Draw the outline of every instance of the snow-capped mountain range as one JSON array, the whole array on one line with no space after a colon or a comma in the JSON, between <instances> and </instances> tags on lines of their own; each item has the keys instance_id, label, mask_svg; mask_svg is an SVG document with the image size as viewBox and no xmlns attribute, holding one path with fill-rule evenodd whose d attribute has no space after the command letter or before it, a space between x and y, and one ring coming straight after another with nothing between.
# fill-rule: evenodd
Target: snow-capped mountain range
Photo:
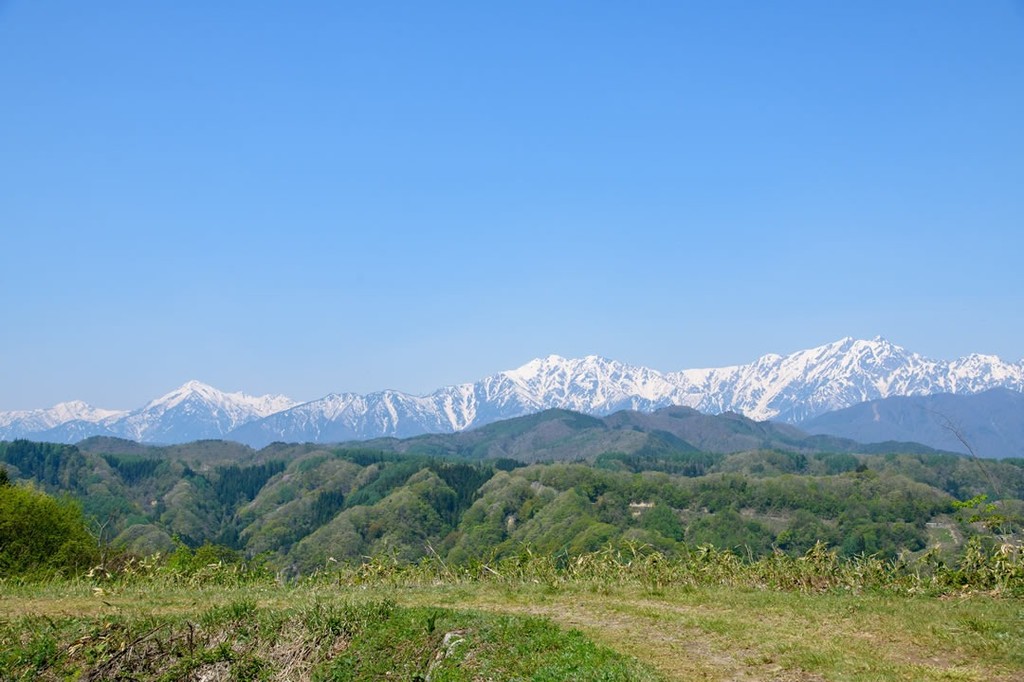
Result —
<instances>
[{"instance_id":1,"label":"snow-capped mountain range","mask_svg":"<svg viewBox=\"0 0 1024 682\"><path fill-rule=\"evenodd\" d=\"M227 438L259 447L274 441L331 442L389 436L403 437L432 432L453 432L550 408L563 408L601 416L623 409L647 411L670 405L683 405L709 413L733 411L758 420L771 419L796 424L829 411L895 395L929 395L939 393L974 393L999 386L1024 393L1024 360L1012 363L990 355L972 355L952 361L930 360L878 337L872 340L845 339L785 356L770 354L746 365L665 373L595 356L573 359L552 355L474 382L445 387L423 397L390 390L363 395L351 393L337 394L300 404L282 396L250 396L243 393L225 393L194 380L130 413L98 409L81 402L62 403L50 409L0 413L0 440L21 437L71 443L92 435L110 435L144 442L169 443L208 438Z\"/></svg>"},{"instance_id":2,"label":"snow-capped mountain range","mask_svg":"<svg viewBox=\"0 0 1024 682\"><path fill-rule=\"evenodd\" d=\"M54 442L75 442L95 435L112 436L143 442L172 443L223 437L238 427L294 406L296 402L282 396L253 397L243 393L226 393L197 381L189 382L133 411L121 411L97 409L81 401L62 403L48 409L0 413L0 439L8 440L21 437Z\"/></svg>"}]
</instances>

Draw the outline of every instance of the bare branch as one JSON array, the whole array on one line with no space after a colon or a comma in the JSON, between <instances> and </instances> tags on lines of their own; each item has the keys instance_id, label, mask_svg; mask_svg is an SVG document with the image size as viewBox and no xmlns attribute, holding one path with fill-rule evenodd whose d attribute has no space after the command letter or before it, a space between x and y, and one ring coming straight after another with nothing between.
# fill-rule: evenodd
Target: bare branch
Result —
<instances>
[{"instance_id":1,"label":"bare branch","mask_svg":"<svg viewBox=\"0 0 1024 682\"><path fill-rule=\"evenodd\" d=\"M988 470L983 464L981 460L959 426L955 424L948 416L940 412L933 410L927 410L940 419L940 425L954 436L967 450L970 456L975 462L989 483L993 492L997 497L1002 498L1002 494L1000 488Z\"/></svg>"}]
</instances>

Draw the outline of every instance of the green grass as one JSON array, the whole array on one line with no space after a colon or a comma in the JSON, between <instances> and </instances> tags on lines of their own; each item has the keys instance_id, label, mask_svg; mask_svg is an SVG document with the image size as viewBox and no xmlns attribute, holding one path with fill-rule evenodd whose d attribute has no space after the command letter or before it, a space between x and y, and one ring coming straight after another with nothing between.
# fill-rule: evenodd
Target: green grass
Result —
<instances>
[{"instance_id":1,"label":"green grass","mask_svg":"<svg viewBox=\"0 0 1024 682\"><path fill-rule=\"evenodd\" d=\"M1024 680L1024 604L1019 600L974 596L957 600L872 594L786 592L709 587L678 589L670 587L656 595L632 587L601 591L568 587L555 590L540 585L516 591L482 587L459 591L440 587L399 593L406 603L447 602L478 609L546 616L564 625L578 628L595 640L651 664L669 679L713 679L940 680Z\"/></svg>"},{"instance_id":2,"label":"green grass","mask_svg":"<svg viewBox=\"0 0 1024 682\"><path fill-rule=\"evenodd\" d=\"M451 566L438 559L409 565L381 556L359 567L342 567L293 583L279 584L270 574L215 563L187 571L128 562L117 572L91 571L88 578L44 582L0 581L0 679L265 680L427 680L832 680L856 682L910 680L1024 680L1024 574L1019 553L1004 546L988 550L972 544L958 564L905 564L868 558L844 561L819 546L800 559L778 555L747 564L729 553L699 547L686 561L670 561L656 554L601 551L568 559L532 552L486 564Z\"/></svg>"},{"instance_id":3,"label":"green grass","mask_svg":"<svg viewBox=\"0 0 1024 682\"><path fill-rule=\"evenodd\" d=\"M222 679L374 680L390 672L393 679L470 680L743 680L1024 680L1024 600L975 594L951 598L879 593L785 591L721 586L666 586L654 591L638 585L620 585L471 582L398 587L377 584L349 586L322 580L281 587L269 579L241 585L175 585L156 580L106 585L101 594L86 580L14 586L0 594L0 679L75 679L97 669L109 679L166 680L220 674Z\"/></svg>"},{"instance_id":4,"label":"green grass","mask_svg":"<svg viewBox=\"0 0 1024 682\"><path fill-rule=\"evenodd\" d=\"M36 592L28 588L0 602L0 680L119 679L167 681L189 679L260 680L429 680L456 682L476 680L661 680L653 669L607 647L596 645L578 630L561 628L549 619L427 606L402 606L375 592L293 588L255 590L220 587L196 590L149 585L87 597L77 585L67 585L67 600L62 599L60 586L52 584ZM193 610L201 602L209 605L204 610Z\"/></svg>"}]
</instances>

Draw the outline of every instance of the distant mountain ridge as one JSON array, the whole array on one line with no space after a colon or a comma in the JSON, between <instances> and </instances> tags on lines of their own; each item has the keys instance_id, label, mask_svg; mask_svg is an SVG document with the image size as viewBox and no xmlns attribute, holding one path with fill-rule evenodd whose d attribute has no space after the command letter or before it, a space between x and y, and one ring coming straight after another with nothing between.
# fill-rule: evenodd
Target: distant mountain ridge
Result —
<instances>
[{"instance_id":1,"label":"distant mountain ridge","mask_svg":"<svg viewBox=\"0 0 1024 682\"><path fill-rule=\"evenodd\" d=\"M226 393L197 381L189 382L133 411L101 410L80 401L60 404L46 410L0 413L0 440L24 437L45 441L70 443L94 436L106 436L153 443L176 443L220 437L246 423L295 406L295 402L283 396L250 396L241 392Z\"/></svg>"},{"instance_id":2,"label":"distant mountain ridge","mask_svg":"<svg viewBox=\"0 0 1024 682\"><path fill-rule=\"evenodd\" d=\"M768 354L746 365L664 372L594 356L572 359L551 355L471 383L448 386L422 397L391 390L367 394L343 393L300 404L282 396L253 397L242 393L226 393L194 381L130 413L99 410L81 403L67 403L48 410L0 413L0 439L23 437L70 443L95 434L165 444L203 438L227 438L258 447L274 441L303 442L331 442L461 431L497 421L555 408L602 416L621 410L647 412L676 404L709 413L735 412L756 420L774 420L797 424L824 413L889 396L974 393L998 387L1024 393L1024 361L1006 362L995 356L974 354L952 361L930 360L883 339L861 340L849 338L784 356Z\"/></svg>"},{"instance_id":3,"label":"distant mountain ridge","mask_svg":"<svg viewBox=\"0 0 1024 682\"><path fill-rule=\"evenodd\" d=\"M938 450L916 443L890 442L875 444L862 444L850 439L826 435L811 435L789 424L755 420L733 413L710 415L682 406L671 406L648 412L621 410L600 418L555 407L525 416L503 420L460 432L426 434L410 438L385 438L359 442L363 447L407 454L456 457L475 460L505 458L526 462L593 460L610 453L641 456L667 452L696 454L703 453L724 454L760 450L781 450L793 453L845 453L876 454L881 452L934 453Z\"/></svg>"},{"instance_id":4,"label":"distant mountain ridge","mask_svg":"<svg viewBox=\"0 0 1024 682\"><path fill-rule=\"evenodd\" d=\"M867 402L824 414L802 423L799 428L811 434L825 434L866 443L889 440L918 442L934 448L966 453L967 449L955 435L953 428L967 441L976 455L989 458L1024 457L1024 394L1002 388L995 388L975 394L940 394L925 396L896 396Z\"/></svg>"}]
</instances>

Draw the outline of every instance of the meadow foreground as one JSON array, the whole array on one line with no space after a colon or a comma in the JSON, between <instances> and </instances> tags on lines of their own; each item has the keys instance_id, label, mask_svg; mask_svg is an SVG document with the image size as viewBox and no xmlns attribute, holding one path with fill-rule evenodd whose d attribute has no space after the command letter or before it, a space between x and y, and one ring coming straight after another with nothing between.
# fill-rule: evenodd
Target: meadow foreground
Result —
<instances>
[{"instance_id":1,"label":"meadow foreground","mask_svg":"<svg viewBox=\"0 0 1024 682\"><path fill-rule=\"evenodd\" d=\"M229 584L194 584L150 578L133 582L99 584L88 579L5 586L0 601L0 669L4 679L263 680L516 680L1024 680L1024 601L1007 594L971 592L937 595L898 594L888 590L784 590L747 585L644 584L602 579L443 580L415 581L363 574L357 582L324 577L286 585L269 578Z\"/></svg>"}]
</instances>

